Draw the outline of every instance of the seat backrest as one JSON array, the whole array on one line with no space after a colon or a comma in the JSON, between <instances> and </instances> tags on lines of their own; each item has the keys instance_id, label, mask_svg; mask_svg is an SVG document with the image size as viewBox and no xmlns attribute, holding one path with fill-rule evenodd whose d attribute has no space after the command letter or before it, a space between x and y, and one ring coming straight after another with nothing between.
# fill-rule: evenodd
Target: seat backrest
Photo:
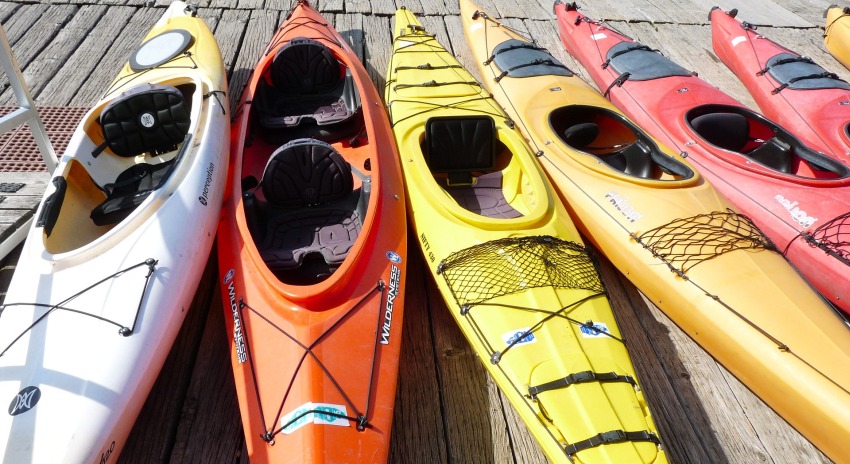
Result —
<instances>
[{"instance_id":1,"label":"seat backrest","mask_svg":"<svg viewBox=\"0 0 850 464\"><path fill-rule=\"evenodd\" d=\"M598 125L592 122L573 124L564 131L564 139L567 144L573 148L580 150L583 150L591 144L596 139L600 132L600 129Z\"/></svg>"},{"instance_id":2,"label":"seat backrest","mask_svg":"<svg viewBox=\"0 0 850 464\"><path fill-rule=\"evenodd\" d=\"M724 149L740 153L749 140L749 132L750 128L746 117L738 113L715 112L702 115L695 118L690 123L692 128L702 137L710 143Z\"/></svg>"},{"instance_id":3,"label":"seat backrest","mask_svg":"<svg viewBox=\"0 0 850 464\"><path fill-rule=\"evenodd\" d=\"M471 183L471 171L484 171L492 169L495 164L496 134L495 124L492 118L488 116L434 117L427 120L425 136L425 157L430 170L435 173L449 173L450 183Z\"/></svg>"},{"instance_id":4,"label":"seat backrest","mask_svg":"<svg viewBox=\"0 0 850 464\"><path fill-rule=\"evenodd\" d=\"M320 94L335 88L344 77L342 67L331 51L323 44L315 40L307 38L294 38L277 52L270 66L270 76L272 85L281 92L285 94Z\"/></svg>"},{"instance_id":5,"label":"seat backrest","mask_svg":"<svg viewBox=\"0 0 850 464\"><path fill-rule=\"evenodd\" d=\"M182 93L175 87L164 85L142 84L125 92L104 107L99 118L105 140L105 144L116 155L124 157L133 157L146 152L160 152L169 151L183 141L191 126L190 110L185 103Z\"/></svg>"},{"instance_id":6,"label":"seat backrest","mask_svg":"<svg viewBox=\"0 0 850 464\"><path fill-rule=\"evenodd\" d=\"M277 206L292 207L313 206L341 200L349 196L353 190L353 179L350 165L344 159L331 145L318 140L306 138L294 140L277 149L270 158L265 168L261 182L261 187L266 200Z\"/></svg>"}]
</instances>

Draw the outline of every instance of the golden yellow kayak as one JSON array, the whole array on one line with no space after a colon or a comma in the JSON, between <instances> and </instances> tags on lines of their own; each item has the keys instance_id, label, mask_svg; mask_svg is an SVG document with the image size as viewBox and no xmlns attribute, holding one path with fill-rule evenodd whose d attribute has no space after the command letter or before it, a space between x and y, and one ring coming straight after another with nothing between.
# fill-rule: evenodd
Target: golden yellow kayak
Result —
<instances>
[{"instance_id":1,"label":"golden yellow kayak","mask_svg":"<svg viewBox=\"0 0 850 464\"><path fill-rule=\"evenodd\" d=\"M831 5L826 11L826 18L824 36L824 43L828 51L840 62L846 67L850 68L850 7L840 7L836 5Z\"/></svg>"},{"instance_id":2,"label":"golden yellow kayak","mask_svg":"<svg viewBox=\"0 0 850 464\"><path fill-rule=\"evenodd\" d=\"M672 154L627 119L604 98L540 47L499 23L467 0L461 0L461 15L466 36L485 83L539 154L538 158L581 229L631 281L690 336L826 454L841 462L850 461L850 392L850 332L845 322L799 275L747 217L735 213L724 199L681 157Z\"/></svg>"},{"instance_id":3,"label":"golden yellow kayak","mask_svg":"<svg viewBox=\"0 0 850 464\"><path fill-rule=\"evenodd\" d=\"M405 8L396 12L393 48L387 80L386 100L402 160L411 220L428 266L453 316L499 387L515 407L551 462L645 463L667 462L659 439L595 266L569 217L519 133L508 125L508 118L491 97Z\"/></svg>"}]
</instances>

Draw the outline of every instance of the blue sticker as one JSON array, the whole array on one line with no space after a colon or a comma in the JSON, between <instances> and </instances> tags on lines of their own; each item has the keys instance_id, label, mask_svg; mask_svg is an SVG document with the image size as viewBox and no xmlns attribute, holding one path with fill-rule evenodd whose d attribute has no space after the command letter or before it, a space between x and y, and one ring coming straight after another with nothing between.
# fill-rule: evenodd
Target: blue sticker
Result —
<instances>
[{"instance_id":1,"label":"blue sticker","mask_svg":"<svg viewBox=\"0 0 850 464\"><path fill-rule=\"evenodd\" d=\"M387 257L391 262L398 264L402 262L402 260L401 256L397 253L393 251L389 251L385 253Z\"/></svg>"}]
</instances>

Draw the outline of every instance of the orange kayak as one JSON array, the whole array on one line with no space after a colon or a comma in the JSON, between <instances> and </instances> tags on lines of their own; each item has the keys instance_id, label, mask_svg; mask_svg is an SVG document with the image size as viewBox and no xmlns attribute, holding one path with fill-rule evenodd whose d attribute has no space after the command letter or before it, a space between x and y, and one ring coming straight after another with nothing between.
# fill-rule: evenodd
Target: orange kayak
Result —
<instances>
[{"instance_id":1,"label":"orange kayak","mask_svg":"<svg viewBox=\"0 0 850 464\"><path fill-rule=\"evenodd\" d=\"M231 129L231 165L218 236L219 266L233 370L251 463L345 463L386 461L390 440L401 338L406 252L406 230L404 190L396 145L379 94L353 51L325 19L303 1L298 3L261 57L242 96Z\"/></svg>"}]
</instances>

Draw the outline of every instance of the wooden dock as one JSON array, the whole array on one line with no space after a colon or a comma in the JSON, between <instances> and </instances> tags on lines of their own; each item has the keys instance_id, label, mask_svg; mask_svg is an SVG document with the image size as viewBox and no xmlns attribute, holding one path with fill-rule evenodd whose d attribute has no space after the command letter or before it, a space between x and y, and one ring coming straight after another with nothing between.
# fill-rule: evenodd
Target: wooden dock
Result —
<instances>
[{"instance_id":1,"label":"wooden dock","mask_svg":"<svg viewBox=\"0 0 850 464\"><path fill-rule=\"evenodd\" d=\"M755 463L826 463L831 462L717 363L646 299L603 258L601 269L622 330L671 461L678 463L748 464ZM547 462L504 397L500 395L457 328L429 278L417 250L410 249L403 343L390 462L402 464L435 463L542 463ZM230 368L223 316L213 255L187 320L119 461L123 463L248 463ZM168 2L160 0L31 0L0 2L0 18L34 98L40 106L85 108L94 104L136 45L160 16ZM762 32L849 80L850 73L826 53L822 44L823 14L829 0L596 0L582 5L584 13L602 20L676 60L754 109L754 103L741 85L712 52L707 14L712 5L740 9L739 18L760 26ZM360 54L377 87L382 88L390 51L392 14L402 5L420 16L422 23L475 74L454 0L319 0L316 5ZM206 20L220 44L228 72L231 103L236 101L254 64L290 5L289 0L201 0L199 15ZM478 2L483 8L533 37L576 71L582 68L565 53L559 41L550 0L490 0ZM33 208L48 176L18 171L0 173L0 182L23 182L23 190L0 204L0 234L10 233ZM16 105L4 77L0 79L0 105ZM14 265L13 256L0 271L0 286L6 283Z\"/></svg>"}]
</instances>

